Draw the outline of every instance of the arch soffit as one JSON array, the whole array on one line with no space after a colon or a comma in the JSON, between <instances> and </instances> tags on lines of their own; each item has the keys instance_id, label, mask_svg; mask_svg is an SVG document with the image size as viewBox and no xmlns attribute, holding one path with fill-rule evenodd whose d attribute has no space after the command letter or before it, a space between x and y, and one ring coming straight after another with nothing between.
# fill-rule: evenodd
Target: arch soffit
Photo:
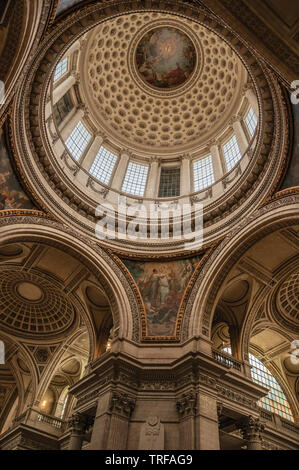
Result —
<instances>
[{"instance_id":1,"label":"arch soffit","mask_svg":"<svg viewBox=\"0 0 299 470\"><path fill-rule=\"evenodd\" d=\"M230 271L240 258L250 247L270 233L283 227L298 224L299 218L299 193L298 188L294 188L294 190L277 193L276 197L242 221L235 230L214 248L209 257L207 257L198 275L190 292L185 311L183 327L182 339L185 340L189 337L200 334L210 339L212 322L215 307L222 292L221 287L225 279ZM244 341L249 340L250 332L255 315L251 315L250 322L246 320L246 334L244 334Z\"/></svg>"},{"instance_id":2,"label":"arch soffit","mask_svg":"<svg viewBox=\"0 0 299 470\"><path fill-rule=\"evenodd\" d=\"M119 337L139 342L139 318L144 314L138 290L120 260L107 250L72 229L45 216L42 212L26 210L19 211L3 211L0 217L0 236L3 244L29 240L46 244L63 250L84 264L104 287L109 299L115 330Z\"/></svg>"}]
</instances>

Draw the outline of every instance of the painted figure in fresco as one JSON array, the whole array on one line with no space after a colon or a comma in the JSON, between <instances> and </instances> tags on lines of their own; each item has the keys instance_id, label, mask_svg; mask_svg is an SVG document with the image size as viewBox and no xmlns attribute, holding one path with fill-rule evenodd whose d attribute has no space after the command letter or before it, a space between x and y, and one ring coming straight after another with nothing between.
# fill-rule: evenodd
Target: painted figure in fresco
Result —
<instances>
[{"instance_id":1,"label":"painted figure in fresco","mask_svg":"<svg viewBox=\"0 0 299 470\"><path fill-rule=\"evenodd\" d=\"M136 62L140 75L150 84L162 88L167 88L183 84L190 75L194 69L196 61L196 56L195 49L190 39L183 33L175 28L167 27L162 27L148 32L139 43L136 53Z\"/></svg>"},{"instance_id":2,"label":"painted figure in fresco","mask_svg":"<svg viewBox=\"0 0 299 470\"><path fill-rule=\"evenodd\" d=\"M163 335L170 336L174 334L178 311L187 285L194 270L199 260L198 258L179 261L176 265L172 262L159 264L153 263L127 262L127 266L134 277L137 283L145 305L148 323L148 335L151 336Z\"/></svg>"},{"instance_id":3,"label":"painted figure in fresco","mask_svg":"<svg viewBox=\"0 0 299 470\"><path fill-rule=\"evenodd\" d=\"M153 271L149 279L145 284L143 291L143 295L147 298L153 308L158 307L161 303L161 286L160 282L163 275L158 274L158 273L157 269L153 269Z\"/></svg>"}]
</instances>

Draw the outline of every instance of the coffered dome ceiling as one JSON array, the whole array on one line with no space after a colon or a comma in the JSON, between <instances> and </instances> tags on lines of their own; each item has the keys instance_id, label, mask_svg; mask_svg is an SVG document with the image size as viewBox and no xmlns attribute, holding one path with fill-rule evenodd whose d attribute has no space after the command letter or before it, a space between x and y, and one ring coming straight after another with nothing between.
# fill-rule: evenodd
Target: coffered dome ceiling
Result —
<instances>
[{"instance_id":1,"label":"coffered dome ceiling","mask_svg":"<svg viewBox=\"0 0 299 470\"><path fill-rule=\"evenodd\" d=\"M35 334L61 334L68 329L74 323L75 317L75 313L74 308L58 285L39 275L31 273L25 273L15 270L8 270L0 272L0 322L3 329L12 330L14 335Z\"/></svg>"},{"instance_id":2,"label":"coffered dome ceiling","mask_svg":"<svg viewBox=\"0 0 299 470\"><path fill-rule=\"evenodd\" d=\"M240 92L247 78L247 73L240 60L230 47L213 32L195 22L160 13L126 15L113 19L99 26L86 36L79 67L81 99L87 107L98 128L115 140L119 145L152 153L157 151L168 154L171 150L177 152L192 148L219 133L240 105L242 96Z\"/></svg>"},{"instance_id":3,"label":"coffered dome ceiling","mask_svg":"<svg viewBox=\"0 0 299 470\"><path fill-rule=\"evenodd\" d=\"M271 310L273 315L278 323L287 328L291 331L299 331L299 275L297 271L288 276L279 286L272 300L272 306Z\"/></svg>"},{"instance_id":4,"label":"coffered dome ceiling","mask_svg":"<svg viewBox=\"0 0 299 470\"><path fill-rule=\"evenodd\" d=\"M196 202L203 203L204 243L210 243L222 236L268 197L281 177L289 145L288 114L281 91L273 75L238 37L207 11L182 2L169 2L162 7L150 1L128 14L121 4L99 3L83 7L63 22L54 27L41 45L17 94L11 136L18 167L30 191L41 207L85 234L95 238L95 228L98 222L97 209L108 203L117 212L119 195L127 196L127 205L143 203L147 210L152 203L190 204L193 215ZM126 251L156 252L158 244L161 253L185 251L183 240L162 239L160 232L155 240L141 239L134 241L110 239L108 244ZM212 179L204 177L204 185L195 185L195 166L197 162L211 165ZM164 189L168 190L168 169L174 172L178 184L174 194L160 195L162 169L165 177ZM130 183L124 185L130 164L132 170L144 172L144 186L134 193L136 174ZM66 143L74 132L82 148L77 155ZM57 67L67 58L69 63L58 80L53 82ZM98 175L103 170L95 165L101 151L105 167L104 178ZM255 123L251 129L246 121L252 110ZM58 123L56 112L64 114ZM81 137L77 127L80 123L83 132ZM58 105L63 98L64 102L60 110ZM148 218L141 220L148 225ZM232 160L225 159L229 153Z\"/></svg>"}]
</instances>

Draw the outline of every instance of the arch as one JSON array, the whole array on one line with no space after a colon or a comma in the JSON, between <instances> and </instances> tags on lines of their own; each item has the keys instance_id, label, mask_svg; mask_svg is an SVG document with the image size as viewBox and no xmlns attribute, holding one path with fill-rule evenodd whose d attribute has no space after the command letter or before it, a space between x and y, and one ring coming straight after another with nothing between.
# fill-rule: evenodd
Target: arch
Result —
<instances>
[{"instance_id":1,"label":"arch","mask_svg":"<svg viewBox=\"0 0 299 470\"><path fill-rule=\"evenodd\" d=\"M211 339L211 327L215 309L222 292L224 280L232 268L249 248L268 234L280 228L298 223L298 206L299 198L298 191L295 187L293 190L283 191L277 194L275 198L241 222L235 230L214 248L214 250L201 269L191 291L186 305L183 329L185 336L181 339L185 340L190 337L200 334L207 338ZM249 337L254 318L252 314L247 320L242 332L241 352L242 358L248 353Z\"/></svg>"},{"instance_id":2,"label":"arch","mask_svg":"<svg viewBox=\"0 0 299 470\"><path fill-rule=\"evenodd\" d=\"M88 268L104 287L109 300L113 318L114 327L118 337L125 338L139 342L139 313L140 308L137 296L137 291L130 277L126 277L126 272L119 267L121 263L117 264L116 259L110 252L91 240L87 239L72 229L58 223L38 211L3 211L0 217L0 234L3 244L30 241L42 243L62 249L79 261ZM94 343L94 334L90 336ZM93 345L93 351L95 351L95 343Z\"/></svg>"},{"instance_id":3,"label":"arch","mask_svg":"<svg viewBox=\"0 0 299 470\"><path fill-rule=\"evenodd\" d=\"M38 371L33 359L24 345L15 338L13 338L1 330L0 335L1 341L7 345L11 344L13 348L18 350L18 358L20 355L22 359L26 361L26 365L29 371L31 381L30 386L27 390L24 389L21 374L16 364L7 358L6 362L6 366L8 365L15 382L15 389L13 397L11 397L11 406L6 406L4 418L2 416L2 428L8 426L11 419L16 418L24 412L27 402L29 396L34 397L38 387ZM9 411L13 407L13 413ZM0 430L1 428L1 421L0 423Z\"/></svg>"}]
</instances>

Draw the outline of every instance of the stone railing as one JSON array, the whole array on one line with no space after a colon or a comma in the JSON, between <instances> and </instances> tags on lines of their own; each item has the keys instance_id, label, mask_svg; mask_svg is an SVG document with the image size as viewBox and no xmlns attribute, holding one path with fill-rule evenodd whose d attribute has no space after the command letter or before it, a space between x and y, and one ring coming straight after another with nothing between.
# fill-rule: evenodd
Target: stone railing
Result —
<instances>
[{"instance_id":1,"label":"stone railing","mask_svg":"<svg viewBox=\"0 0 299 470\"><path fill-rule=\"evenodd\" d=\"M58 418L54 417L44 414L38 414L37 419L39 422L43 422L50 425L51 426L55 427L53 428L62 429L64 426L64 421Z\"/></svg>"},{"instance_id":2,"label":"stone railing","mask_svg":"<svg viewBox=\"0 0 299 470\"><path fill-rule=\"evenodd\" d=\"M41 412L37 409L32 408L28 408L23 414L16 418L13 422L13 427L16 427L22 424L27 425L31 427L40 429L51 434L58 435L62 434L66 428L66 422L56 417L51 416Z\"/></svg>"},{"instance_id":3,"label":"stone railing","mask_svg":"<svg viewBox=\"0 0 299 470\"><path fill-rule=\"evenodd\" d=\"M298 437L299 433L299 427L293 422L285 419L275 413L273 413L261 407L259 407L260 416L263 421L264 419L264 422L267 427L267 429L273 429L273 428L280 432L280 433L284 431L285 433L290 435L289 432L296 434Z\"/></svg>"},{"instance_id":4,"label":"stone railing","mask_svg":"<svg viewBox=\"0 0 299 470\"><path fill-rule=\"evenodd\" d=\"M223 365L241 372L242 370L242 362L234 358L230 355L220 351L213 349L212 351L214 360L215 360Z\"/></svg>"}]
</instances>

